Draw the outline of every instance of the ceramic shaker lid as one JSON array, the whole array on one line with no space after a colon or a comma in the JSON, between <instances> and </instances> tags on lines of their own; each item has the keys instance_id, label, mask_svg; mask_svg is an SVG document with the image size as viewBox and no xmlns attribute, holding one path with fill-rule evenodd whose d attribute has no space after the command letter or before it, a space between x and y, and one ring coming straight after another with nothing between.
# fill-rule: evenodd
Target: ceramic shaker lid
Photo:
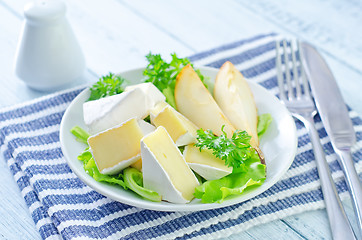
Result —
<instances>
[{"instance_id":1,"label":"ceramic shaker lid","mask_svg":"<svg viewBox=\"0 0 362 240\"><path fill-rule=\"evenodd\" d=\"M38 23L52 21L65 17L66 7L64 2L59 0L37 0L29 3L25 5L24 10L24 14L26 19L32 21L34 21Z\"/></svg>"}]
</instances>

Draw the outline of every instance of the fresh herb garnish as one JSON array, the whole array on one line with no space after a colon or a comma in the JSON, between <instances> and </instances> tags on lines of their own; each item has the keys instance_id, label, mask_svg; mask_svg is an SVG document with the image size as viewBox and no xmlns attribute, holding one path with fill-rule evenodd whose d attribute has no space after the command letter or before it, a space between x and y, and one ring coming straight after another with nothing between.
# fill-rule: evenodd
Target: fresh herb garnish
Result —
<instances>
[{"instance_id":1,"label":"fresh herb garnish","mask_svg":"<svg viewBox=\"0 0 362 240\"><path fill-rule=\"evenodd\" d=\"M190 63L193 68L193 66L187 58L179 58L175 53L171 54L172 59L170 63L168 63L163 59L160 54L155 54L149 53L146 57L149 63L143 73L145 77L144 82L151 82L166 96L166 100L170 105L176 109L176 105L175 100L174 93L177 75L179 74L183 67ZM205 77L201 74L200 70L196 70L196 72L206 87L208 86L204 83Z\"/></svg>"},{"instance_id":2,"label":"fresh herb garnish","mask_svg":"<svg viewBox=\"0 0 362 240\"><path fill-rule=\"evenodd\" d=\"M109 96L115 95L123 92L124 88L123 84L127 81L123 78L119 76L112 73L107 74L109 75L103 76L96 83L92 85L90 89L91 93L89 98L88 101L96 100L104 97Z\"/></svg>"},{"instance_id":3,"label":"fresh herb garnish","mask_svg":"<svg viewBox=\"0 0 362 240\"><path fill-rule=\"evenodd\" d=\"M231 138L228 138L226 133L224 131L224 125L221 129L223 133L219 136L214 135L211 130L206 130L201 129L197 130L197 142L194 146L199 147L200 151L204 148L210 149L216 157L221 159L225 161L225 165L233 168L233 172L240 171L245 171L245 162L251 155L255 150L250 146L250 142L251 136L245 131L236 130L233 134Z\"/></svg>"},{"instance_id":4,"label":"fresh herb garnish","mask_svg":"<svg viewBox=\"0 0 362 240\"><path fill-rule=\"evenodd\" d=\"M205 130L201 129L197 130L197 141L196 146L199 147L200 151L204 148L210 149L216 157L224 160L226 165L233 168L233 172L230 174L220 179L206 181L195 189L194 197L201 199L202 203L212 203L217 202L221 203L225 198L231 195L240 195L248 188L261 185L264 182L266 174L266 166L260 162L260 158L255 149L250 146L250 142L251 136L245 131L236 130L231 138L227 138L227 134L223 131L224 126L222 126L222 132L224 133L219 136L214 135L211 130Z\"/></svg>"},{"instance_id":5,"label":"fresh herb garnish","mask_svg":"<svg viewBox=\"0 0 362 240\"><path fill-rule=\"evenodd\" d=\"M143 119L144 121L151 124L151 122L150 115L147 116L147 117Z\"/></svg>"}]
</instances>

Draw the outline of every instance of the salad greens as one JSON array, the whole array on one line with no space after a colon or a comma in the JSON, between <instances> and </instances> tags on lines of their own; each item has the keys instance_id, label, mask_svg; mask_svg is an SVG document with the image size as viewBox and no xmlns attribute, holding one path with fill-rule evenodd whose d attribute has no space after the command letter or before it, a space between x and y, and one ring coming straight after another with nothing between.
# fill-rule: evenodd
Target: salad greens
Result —
<instances>
[{"instance_id":1,"label":"salad greens","mask_svg":"<svg viewBox=\"0 0 362 240\"><path fill-rule=\"evenodd\" d=\"M124 170L124 181L127 187L131 189L138 194L148 199L149 200L157 202L161 201L161 197L158 193L143 187L143 177L142 173L138 170L134 168L129 167Z\"/></svg>"},{"instance_id":2,"label":"salad greens","mask_svg":"<svg viewBox=\"0 0 362 240\"><path fill-rule=\"evenodd\" d=\"M158 193L143 187L142 173L136 169L131 167L127 168L121 173L117 175L108 175L100 173L90 151L88 146L78 157L78 161L79 160L83 162L83 167L86 173L99 182L104 182L121 186L125 189L130 189L141 196L149 200L154 201L161 201L161 197ZM77 140L84 143L88 145L87 141L89 134L79 126L76 126L71 129L71 133L75 136Z\"/></svg>"},{"instance_id":3,"label":"salad greens","mask_svg":"<svg viewBox=\"0 0 362 240\"><path fill-rule=\"evenodd\" d=\"M103 76L96 83L91 86L90 91L91 93L89 99L86 101L90 101L95 100L109 96L115 95L123 92L124 90L124 86L123 86L126 80L123 78L112 73L107 74L109 75Z\"/></svg>"},{"instance_id":4,"label":"salad greens","mask_svg":"<svg viewBox=\"0 0 362 240\"><path fill-rule=\"evenodd\" d=\"M245 171L237 171L230 174L220 179L215 180L211 180L204 182L201 186L196 187L195 191L194 196L199 199L204 203L212 203L216 202L221 203L227 196L234 195L238 195L242 194L247 187L260 185L264 182L266 175L266 166L261 163L258 155L255 150L251 152L250 157L243 162Z\"/></svg>"},{"instance_id":5,"label":"salad greens","mask_svg":"<svg viewBox=\"0 0 362 240\"><path fill-rule=\"evenodd\" d=\"M86 131L81 128L77 126L73 127L70 131L76 138L76 140L85 144L88 145L88 142L87 141L90 136Z\"/></svg>"},{"instance_id":6,"label":"salad greens","mask_svg":"<svg viewBox=\"0 0 362 240\"><path fill-rule=\"evenodd\" d=\"M259 137L260 137L265 133L272 121L272 117L271 114L267 113L266 113L258 116L257 132L258 136Z\"/></svg>"},{"instance_id":7,"label":"salad greens","mask_svg":"<svg viewBox=\"0 0 362 240\"><path fill-rule=\"evenodd\" d=\"M216 157L225 161L225 165L233 168L232 173L220 179L207 181L195 189L194 196L200 199L204 203L222 202L227 196L234 195L241 195L247 187L261 185L264 181L266 177L266 166L262 164L256 150L250 146L250 142L251 136L245 131L236 130L231 138L227 138L226 134L223 130L224 126L222 128L223 135L222 133L219 137L214 135L211 130L205 130L201 129L197 130L197 142L195 146L199 147L200 151L204 148L210 149ZM263 127L259 127L265 131L264 127L268 127L263 122Z\"/></svg>"},{"instance_id":8,"label":"salad greens","mask_svg":"<svg viewBox=\"0 0 362 240\"><path fill-rule=\"evenodd\" d=\"M162 58L160 54L155 54L149 53L146 57L149 63L143 73L145 77L144 82L151 82L166 96L166 100L170 105L176 109L176 104L175 100L174 93L176 82L176 78L179 73L183 67L190 63L193 68L193 66L187 58L179 58L175 53L171 54L172 59L170 63L168 63ZM206 87L208 86L205 83L205 77L201 74L200 70L195 70L198 75Z\"/></svg>"},{"instance_id":9,"label":"salad greens","mask_svg":"<svg viewBox=\"0 0 362 240\"><path fill-rule=\"evenodd\" d=\"M78 156L78 160L82 161L85 172L98 182L107 182L107 183L119 185L126 189L128 188L123 180L123 175L121 174L116 175L118 176L113 176L102 174L99 171L93 158L91 153L88 148L85 151Z\"/></svg>"}]
</instances>

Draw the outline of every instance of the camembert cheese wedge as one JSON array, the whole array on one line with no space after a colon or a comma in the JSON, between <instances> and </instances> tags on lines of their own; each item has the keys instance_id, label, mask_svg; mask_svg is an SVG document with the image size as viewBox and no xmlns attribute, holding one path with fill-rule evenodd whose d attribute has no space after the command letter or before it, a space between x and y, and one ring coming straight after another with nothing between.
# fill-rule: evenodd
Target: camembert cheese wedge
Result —
<instances>
[{"instance_id":1,"label":"camembert cheese wedge","mask_svg":"<svg viewBox=\"0 0 362 240\"><path fill-rule=\"evenodd\" d=\"M166 99L166 98L158 88L153 84L149 82L145 83L142 83L134 85L127 86L125 89L125 92L130 91L131 91L137 88L141 90L144 94L146 98L146 108L149 110L154 107L155 107L156 104L160 102L164 102Z\"/></svg>"},{"instance_id":2,"label":"camembert cheese wedge","mask_svg":"<svg viewBox=\"0 0 362 240\"><path fill-rule=\"evenodd\" d=\"M88 142L90 149L99 171L103 174L115 174L139 160L141 156L140 153L140 142L144 134L138 123L136 118L133 118L121 124L92 136L88 138Z\"/></svg>"},{"instance_id":3,"label":"camembert cheese wedge","mask_svg":"<svg viewBox=\"0 0 362 240\"><path fill-rule=\"evenodd\" d=\"M186 161L191 169L207 180L212 180L219 179L223 177L232 173L232 168L225 165L225 162L221 159L217 158L213 155L211 150L207 149L204 149L200 152L199 148L192 144L186 146L183 154Z\"/></svg>"},{"instance_id":4,"label":"camembert cheese wedge","mask_svg":"<svg viewBox=\"0 0 362 240\"><path fill-rule=\"evenodd\" d=\"M84 122L88 127L90 134L95 134L103 131L113 127L134 117L141 119L145 118L149 113L149 111L146 107L146 97L141 89L136 88L130 91L92 101L86 102L83 105L83 110Z\"/></svg>"},{"instance_id":5,"label":"camembert cheese wedge","mask_svg":"<svg viewBox=\"0 0 362 240\"><path fill-rule=\"evenodd\" d=\"M144 137L141 141L141 152L143 168L143 183L145 188L155 191L161 195L162 199L174 203L189 203L194 197L194 192L199 183L192 171L188 166L181 153L164 127L159 127L153 132Z\"/></svg>"},{"instance_id":6,"label":"camembert cheese wedge","mask_svg":"<svg viewBox=\"0 0 362 240\"><path fill-rule=\"evenodd\" d=\"M139 118L138 123L141 129L144 136L154 131L156 128L155 126ZM130 165L130 166L139 170L140 171L142 171L142 159L139 159L134 163Z\"/></svg>"},{"instance_id":7,"label":"camembert cheese wedge","mask_svg":"<svg viewBox=\"0 0 362 240\"><path fill-rule=\"evenodd\" d=\"M166 106L170 106L169 104L164 101L157 103L154 108L153 107L150 111L150 119L152 123L154 119Z\"/></svg>"},{"instance_id":8,"label":"camembert cheese wedge","mask_svg":"<svg viewBox=\"0 0 362 240\"><path fill-rule=\"evenodd\" d=\"M103 131L119 124L131 118L135 117L142 119L148 116L152 108L159 102L165 101L165 96L151 83L143 83L126 87L125 92L115 95L84 103L83 106L83 111L84 121L88 128L90 133L93 134Z\"/></svg>"},{"instance_id":9,"label":"camembert cheese wedge","mask_svg":"<svg viewBox=\"0 0 362 240\"><path fill-rule=\"evenodd\" d=\"M183 146L192 143L196 143L196 136L197 126L185 117L170 106L165 106L157 115L157 116L153 118L152 122L156 127L163 126L167 131L177 146Z\"/></svg>"}]
</instances>

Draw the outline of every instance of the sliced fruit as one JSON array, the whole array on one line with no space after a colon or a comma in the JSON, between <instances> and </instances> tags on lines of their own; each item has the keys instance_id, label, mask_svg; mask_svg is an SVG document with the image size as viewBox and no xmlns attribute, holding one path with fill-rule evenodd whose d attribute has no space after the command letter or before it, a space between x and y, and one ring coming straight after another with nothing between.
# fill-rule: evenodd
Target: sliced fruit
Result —
<instances>
[{"instance_id":1,"label":"sliced fruit","mask_svg":"<svg viewBox=\"0 0 362 240\"><path fill-rule=\"evenodd\" d=\"M212 130L215 135L222 135L221 127L225 124L224 130L230 138L235 130L235 129L219 107L209 92L203 84L197 74L191 66L187 64L177 76L175 90L175 97L177 110L192 122L200 128Z\"/></svg>"},{"instance_id":2,"label":"sliced fruit","mask_svg":"<svg viewBox=\"0 0 362 240\"><path fill-rule=\"evenodd\" d=\"M234 66L231 62L225 62L220 69L215 80L214 93L214 97L217 103L235 128L246 131L252 136L251 141L251 145L254 147L259 147L259 142L257 132L257 110L254 98L250 88L246 80L240 72Z\"/></svg>"}]
</instances>

